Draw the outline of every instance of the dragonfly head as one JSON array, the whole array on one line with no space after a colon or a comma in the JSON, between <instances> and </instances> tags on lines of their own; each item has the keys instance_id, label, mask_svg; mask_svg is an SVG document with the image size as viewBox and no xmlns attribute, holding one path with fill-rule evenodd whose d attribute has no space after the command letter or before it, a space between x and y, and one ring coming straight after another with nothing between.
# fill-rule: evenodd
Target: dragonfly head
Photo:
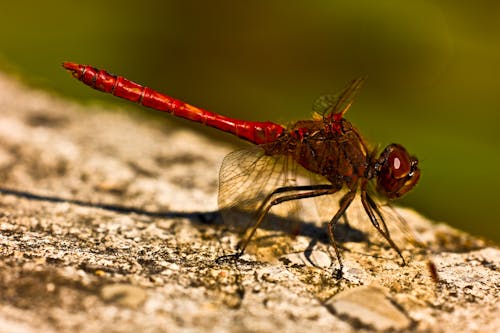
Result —
<instances>
[{"instance_id":1,"label":"dragonfly head","mask_svg":"<svg viewBox=\"0 0 500 333\"><path fill-rule=\"evenodd\" d=\"M398 144L391 144L385 148L378 159L375 164L375 170L377 178L377 191L390 199L398 198L402 196L413 188L417 183L420 177L420 171L418 167L418 160L409 154L404 147Z\"/></svg>"}]
</instances>

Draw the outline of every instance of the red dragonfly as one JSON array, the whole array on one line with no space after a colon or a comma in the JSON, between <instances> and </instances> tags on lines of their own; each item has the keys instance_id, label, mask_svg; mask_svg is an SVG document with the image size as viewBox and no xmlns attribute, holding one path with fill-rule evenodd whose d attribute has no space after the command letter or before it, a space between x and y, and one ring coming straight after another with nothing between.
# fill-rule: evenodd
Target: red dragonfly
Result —
<instances>
[{"instance_id":1,"label":"red dragonfly","mask_svg":"<svg viewBox=\"0 0 500 333\"><path fill-rule=\"evenodd\" d=\"M377 201L381 198L388 200L401 197L416 185L420 176L417 159L409 154L404 147L398 144L390 144L376 157L376 149L370 149L356 128L344 117L364 80L357 78L336 96L324 96L315 103L315 109L323 111L314 115L313 119L299 121L287 127L268 121L263 122L238 120L207 111L160 93L150 88L142 86L127 79L87 65L65 62L62 66L71 72L74 77L93 88L134 102L227 132L257 145L258 149L234 152L225 158L220 172L219 205L221 209L229 207L256 212L256 217L246 236L239 244L235 258L240 257L271 208L287 202L295 202L300 199L341 194L336 212L328 224L328 236L335 250L339 265L337 277L341 276L343 267L342 258L336 240L335 229L342 216L347 223L347 210L359 192L362 206L373 226L405 263L401 250L392 238L381 208ZM319 178L319 182L302 185L295 184L297 169L304 170L313 178Z\"/></svg>"}]
</instances>

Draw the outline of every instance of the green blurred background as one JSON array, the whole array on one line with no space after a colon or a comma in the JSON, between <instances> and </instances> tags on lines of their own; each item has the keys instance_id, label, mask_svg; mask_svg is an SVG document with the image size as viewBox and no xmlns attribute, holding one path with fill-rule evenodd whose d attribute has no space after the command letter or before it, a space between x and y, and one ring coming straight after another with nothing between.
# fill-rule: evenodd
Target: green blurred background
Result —
<instances>
[{"instance_id":1,"label":"green blurred background","mask_svg":"<svg viewBox=\"0 0 500 333\"><path fill-rule=\"evenodd\" d=\"M39 2L19 0L0 4L0 69L18 75L29 84L84 101L101 101L129 109L133 106L85 87L72 79L60 67L61 62L67 60L101 67L205 108L226 115L255 120L272 120L284 123L310 116L312 102L321 94L337 91L353 78L366 75L368 80L348 116L371 142L384 144L400 142L420 158L423 173L419 186L401 201L431 218L497 241L500 237L498 190L500 186L500 93L500 1L339 1L335 0L293 1L87 1L80 4L52 1ZM216 139L242 143L213 129L204 131ZM191 127L183 119L175 121Z\"/></svg>"}]
</instances>

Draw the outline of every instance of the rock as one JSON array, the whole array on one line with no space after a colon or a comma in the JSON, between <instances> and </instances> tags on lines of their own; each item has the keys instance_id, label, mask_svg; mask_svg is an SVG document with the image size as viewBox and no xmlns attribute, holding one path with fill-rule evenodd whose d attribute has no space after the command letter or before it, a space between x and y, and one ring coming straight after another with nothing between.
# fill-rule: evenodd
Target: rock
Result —
<instances>
[{"instance_id":1,"label":"rock","mask_svg":"<svg viewBox=\"0 0 500 333\"><path fill-rule=\"evenodd\" d=\"M142 304L147 299L147 294L145 290L141 288L127 284L116 283L104 286L101 290L101 296L103 300L107 302L116 303L120 305L132 308L136 308Z\"/></svg>"},{"instance_id":2,"label":"rock","mask_svg":"<svg viewBox=\"0 0 500 333\"><path fill-rule=\"evenodd\" d=\"M373 329L377 331L397 330L400 331L409 328L411 321L407 316L390 301L389 296L382 288L371 286L360 286L340 292L325 304L334 314L345 318L353 323L352 325Z\"/></svg>"},{"instance_id":3,"label":"rock","mask_svg":"<svg viewBox=\"0 0 500 333\"><path fill-rule=\"evenodd\" d=\"M350 332L382 330L409 330L425 332L500 332L498 317L500 251L494 246L441 224L435 225L412 210L397 209L428 247L433 255L409 249L402 251L409 264L402 267L400 258L388 247L377 247L366 241L361 233L345 227L337 229L344 234L341 249L344 264L344 277L338 281L333 275L338 263L322 225L304 222L299 223L296 236L292 237L282 230L263 226L243 257L238 260L215 260L221 256L234 253L240 236L221 221L216 202L218 169L223 158L232 148L174 124L173 120L154 121L135 117L125 112L111 112L95 106L82 106L41 91L33 91L0 73L0 332L85 332L94 331L127 332L193 331L202 332ZM356 226L356 215L348 221Z\"/></svg>"}]
</instances>

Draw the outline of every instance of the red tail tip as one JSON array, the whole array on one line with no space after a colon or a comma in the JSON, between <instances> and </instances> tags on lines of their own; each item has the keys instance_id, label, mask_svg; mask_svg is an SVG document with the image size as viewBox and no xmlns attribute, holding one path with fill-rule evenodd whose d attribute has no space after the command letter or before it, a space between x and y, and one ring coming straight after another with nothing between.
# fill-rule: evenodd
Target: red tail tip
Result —
<instances>
[{"instance_id":1,"label":"red tail tip","mask_svg":"<svg viewBox=\"0 0 500 333\"><path fill-rule=\"evenodd\" d=\"M66 69L69 70L78 70L78 69L80 65L77 64L72 62L63 62L62 66Z\"/></svg>"},{"instance_id":2,"label":"red tail tip","mask_svg":"<svg viewBox=\"0 0 500 333\"><path fill-rule=\"evenodd\" d=\"M67 70L71 72L71 73L74 77L79 78L81 75L83 71L84 66L82 65L71 62L63 62L62 66Z\"/></svg>"}]
</instances>

